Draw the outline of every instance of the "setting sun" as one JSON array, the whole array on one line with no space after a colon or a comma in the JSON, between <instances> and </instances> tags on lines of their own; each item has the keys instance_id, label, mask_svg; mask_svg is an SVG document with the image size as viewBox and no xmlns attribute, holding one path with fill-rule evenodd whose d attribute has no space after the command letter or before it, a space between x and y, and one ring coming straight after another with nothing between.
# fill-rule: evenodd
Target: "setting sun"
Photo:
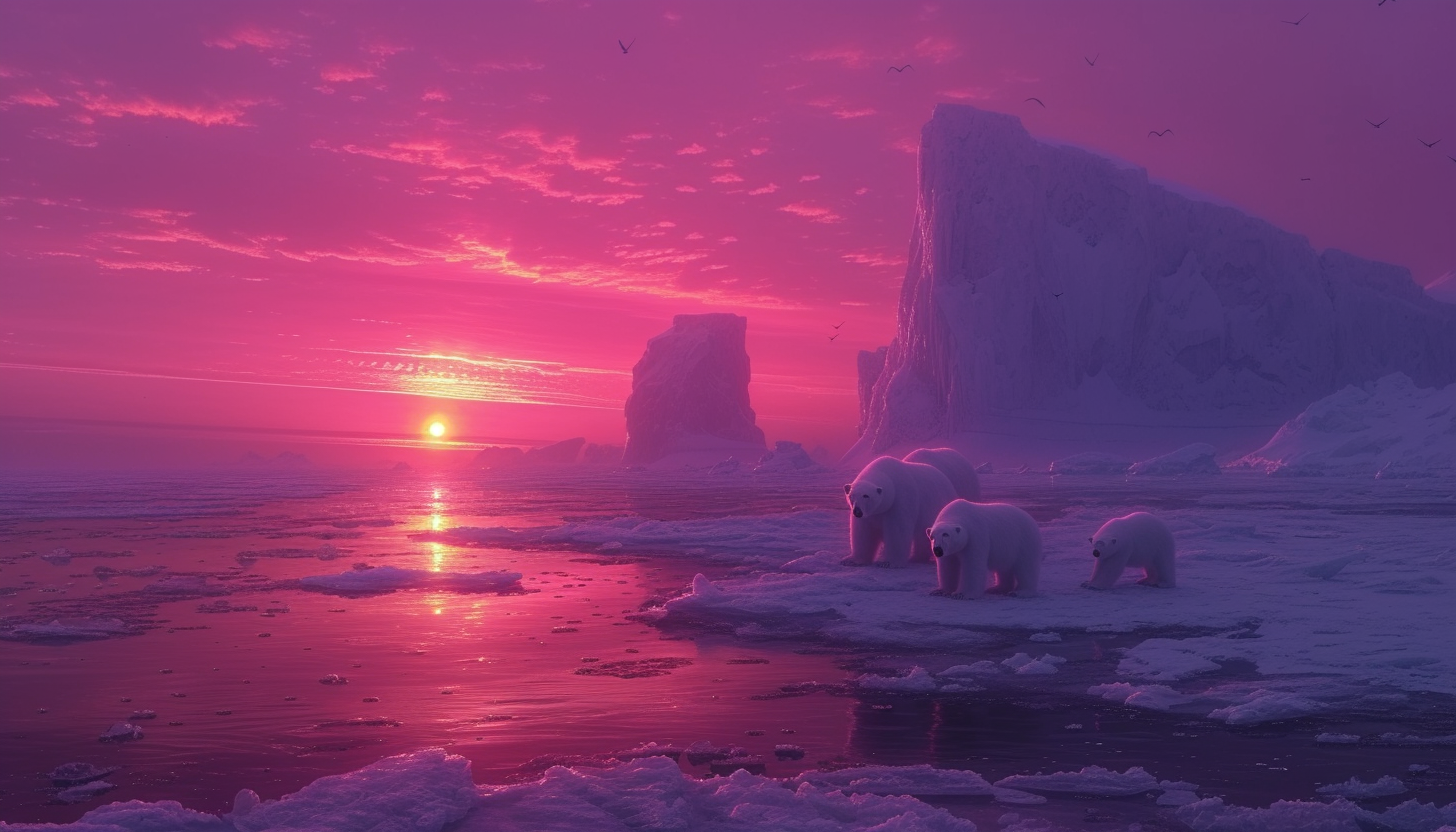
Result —
<instances>
[{"instance_id":1,"label":"setting sun","mask_svg":"<svg viewBox=\"0 0 1456 832\"><path fill-rule=\"evenodd\" d=\"M446 427L443 422L435 421L428 426L428 432L432 437L437 438L443 437L446 431Z\"/></svg>"}]
</instances>

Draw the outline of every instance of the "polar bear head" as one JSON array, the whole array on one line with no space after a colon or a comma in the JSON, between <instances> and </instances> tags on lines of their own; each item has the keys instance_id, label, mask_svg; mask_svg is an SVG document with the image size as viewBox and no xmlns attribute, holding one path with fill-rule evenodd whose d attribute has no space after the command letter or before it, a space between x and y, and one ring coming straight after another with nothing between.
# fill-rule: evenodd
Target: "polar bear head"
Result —
<instances>
[{"instance_id":1,"label":"polar bear head","mask_svg":"<svg viewBox=\"0 0 1456 832\"><path fill-rule=\"evenodd\" d=\"M925 530L931 542L932 552L937 558L958 553L967 547L969 536L963 525L953 522L938 522L932 527Z\"/></svg>"},{"instance_id":2,"label":"polar bear head","mask_svg":"<svg viewBox=\"0 0 1456 832\"><path fill-rule=\"evenodd\" d=\"M853 516L857 518L878 514L887 510L894 500L895 492L892 481L887 480L879 481L861 476L852 483L845 485L846 498L853 511Z\"/></svg>"},{"instance_id":3,"label":"polar bear head","mask_svg":"<svg viewBox=\"0 0 1456 832\"><path fill-rule=\"evenodd\" d=\"M1092 577L1084 586L1095 589L1110 589L1125 569L1129 555L1124 545L1119 544L1118 520L1107 522L1094 536L1089 538L1092 548L1092 554L1095 560Z\"/></svg>"}]
</instances>

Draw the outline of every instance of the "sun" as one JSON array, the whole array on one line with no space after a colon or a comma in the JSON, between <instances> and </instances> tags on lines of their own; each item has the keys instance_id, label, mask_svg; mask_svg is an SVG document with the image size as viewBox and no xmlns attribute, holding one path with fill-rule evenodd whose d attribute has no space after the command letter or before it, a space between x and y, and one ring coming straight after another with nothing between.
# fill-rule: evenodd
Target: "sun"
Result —
<instances>
[{"instance_id":1,"label":"sun","mask_svg":"<svg viewBox=\"0 0 1456 832\"><path fill-rule=\"evenodd\" d=\"M446 432L446 427L444 423L439 421L434 421L429 424L427 430L430 435L435 438L442 438Z\"/></svg>"}]
</instances>

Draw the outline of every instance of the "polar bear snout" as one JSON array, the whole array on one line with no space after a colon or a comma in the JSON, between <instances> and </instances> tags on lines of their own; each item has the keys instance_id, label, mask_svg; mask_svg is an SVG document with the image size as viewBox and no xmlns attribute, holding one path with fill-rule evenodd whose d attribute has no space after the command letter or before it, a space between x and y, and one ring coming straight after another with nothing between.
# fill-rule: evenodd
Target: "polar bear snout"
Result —
<instances>
[{"instance_id":1,"label":"polar bear snout","mask_svg":"<svg viewBox=\"0 0 1456 832\"><path fill-rule=\"evenodd\" d=\"M944 552L941 546L935 545L932 549L933 555L938 558L943 556Z\"/></svg>"},{"instance_id":2,"label":"polar bear snout","mask_svg":"<svg viewBox=\"0 0 1456 832\"><path fill-rule=\"evenodd\" d=\"M1098 550L1094 549L1093 553L1092 553L1094 558L1100 558L1100 550Z\"/></svg>"},{"instance_id":3,"label":"polar bear snout","mask_svg":"<svg viewBox=\"0 0 1456 832\"><path fill-rule=\"evenodd\" d=\"M864 516L861 507L855 506L852 513L855 518L861 518Z\"/></svg>"}]
</instances>

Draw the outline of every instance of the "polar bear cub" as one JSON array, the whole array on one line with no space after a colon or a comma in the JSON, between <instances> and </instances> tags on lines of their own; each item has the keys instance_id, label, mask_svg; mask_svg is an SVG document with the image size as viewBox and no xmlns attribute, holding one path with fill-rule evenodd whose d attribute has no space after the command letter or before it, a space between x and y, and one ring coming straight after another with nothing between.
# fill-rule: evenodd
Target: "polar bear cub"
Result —
<instances>
[{"instance_id":1,"label":"polar bear cub","mask_svg":"<svg viewBox=\"0 0 1456 832\"><path fill-rule=\"evenodd\" d=\"M869 463L851 483L845 485L846 498L852 509L850 521L851 556L842 562L846 565L864 566L876 561L880 566L901 567L910 562L931 562L931 545L918 531L933 521L940 509L955 498L954 488L944 474L930 465L909 462L883 455Z\"/></svg>"},{"instance_id":2,"label":"polar bear cub","mask_svg":"<svg viewBox=\"0 0 1456 832\"><path fill-rule=\"evenodd\" d=\"M1106 522L1089 540L1093 547L1094 567L1091 579L1081 585L1086 588L1103 590L1112 588L1126 567L1142 568L1145 576L1136 583L1143 585L1168 588L1175 587L1175 544L1172 534L1162 520L1147 512L1135 512Z\"/></svg>"},{"instance_id":3,"label":"polar bear cub","mask_svg":"<svg viewBox=\"0 0 1456 832\"><path fill-rule=\"evenodd\" d=\"M977 503L959 499L946 505L926 532L937 561L939 587L930 594L977 599L987 593L1031 596L1036 595L1043 552L1041 535L1035 520L1021 508L1003 503ZM988 572L996 575L995 585L989 589L986 585Z\"/></svg>"},{"instance_id":4,"label":"polar bear cub","mask_svg":"<svg viewBox=\"0 0 1456 832\"><path fill-rule=\"evenodd\" d=\"M922 448L911 452L904 457L904 461L930 465L941 471L952 484L957 497L974 502L980 500L981 494L979 479L974 467L968 459L957 450L950 448Z\"/></svg>"}]
</instances>

